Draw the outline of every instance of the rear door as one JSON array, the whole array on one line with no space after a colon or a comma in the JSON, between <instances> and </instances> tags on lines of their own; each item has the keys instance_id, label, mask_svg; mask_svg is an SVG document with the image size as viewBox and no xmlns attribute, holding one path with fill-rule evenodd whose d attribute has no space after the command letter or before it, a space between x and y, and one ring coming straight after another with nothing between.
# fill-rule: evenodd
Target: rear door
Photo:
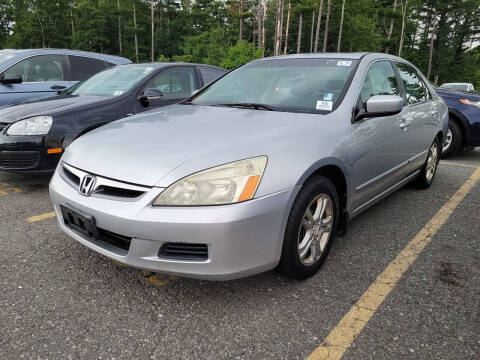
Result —
<instances>
[{"instance_id":1,"label":"rear door","mask_svg":"<svg viewBox=\"0 0 480 360\"><path fill-rule=\"evenodd\" d=\"M13 103L31 99L51 96L56 95L57 92L68 87L68 74L65 56L60 54L54 54L50 55L37 55L21 60L4 71L2 75L18 75L22 76L22 83L18 84L1 85L0 92L9 94L8 103Z\"/></svg>"},{"instance_id":2,"label":"rear door","mask_svg":"<svg viewBox=\"0 0 480 360\"><path fill-rule=\"evenodd\" d=\"M438 113L438 110L431 94L429 90L416 70L408 64L397 62L396 65L401 79L405 94L406 101L406 105L403 111L403 120L406 126L404 129L408 137L408 146L403 150L408 153L409 159L408 169L412 171L421 167L425 160L429 149L434 139L438 121L435 117Z\"/></svg>"},{"instance_id":3,"label":"rear door","mask_svg":"<svg viewBox=\"0 0 480 360\"><path fill-rule=\"evenodd\" d=\"M363 118L352 125L356 144L357 160L354 166L355 192L353 199L353 208L359 211L373 199L401 181L405 176L405 169L408 162L408 155L405 149L408 144L406 133L401 127L402 121L402 113L394 115ZM380 60L374 62L370 65L364 78L359 99L363 106L370 97L377 95L401 95L401 90L398 77L391 62L387 60Z\"/></svg>"}]
</instances>

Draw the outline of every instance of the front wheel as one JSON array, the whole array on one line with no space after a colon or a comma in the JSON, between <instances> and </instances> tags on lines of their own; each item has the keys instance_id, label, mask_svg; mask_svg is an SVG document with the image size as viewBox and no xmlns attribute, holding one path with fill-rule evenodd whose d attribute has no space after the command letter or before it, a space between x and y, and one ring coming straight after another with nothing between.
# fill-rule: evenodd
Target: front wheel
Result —
<instances>
[{"instance_id":1,"label":"front wheel","mask_svg":"<svg viewBox=\"0 0 480 360\"><path fill-rule=\"evenodd\" d=\"M306 183L300 191L295 200L288 220L285 233L281 259L278 268L283 274L293 279L302 280L314 275L319 269L327 257L336 232L339 215L339 201L336 188L330 180L322 176L315 176Z\"/></svg>"},{"instance_id":2,"label":"front wheel","mask_svg":"<svg viewBox=\"0 0 480 360\"><path fill-rule=\"evenodd\" d=\"M425 189L431 186L437 170L440 157L440 141L436 137L429 150L428 154L427 159L418 176L415 181L416 185L420 188Z\"/></svg>"}]
</instances>

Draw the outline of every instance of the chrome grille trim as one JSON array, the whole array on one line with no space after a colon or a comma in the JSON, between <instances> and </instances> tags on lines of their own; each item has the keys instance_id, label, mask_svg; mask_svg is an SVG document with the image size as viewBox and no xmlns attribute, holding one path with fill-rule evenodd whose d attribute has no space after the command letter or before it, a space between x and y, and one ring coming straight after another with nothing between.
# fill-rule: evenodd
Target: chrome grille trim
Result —
<instances>
[{"instance_id":1,"label":"chrome grille trim","mask_svg":"<svg viewBox=\"0 0 480 360\"><path fill-rule=\"evenodd\" d=\"M135 185L102 177L95 175L96 181L91 194L92 197L98 197L112 199L122 201L135 201L147 192L151 190L151 187ZM87 175L92 175L92 174L84 171L62 162L60 174L66 182L78 191L82 180ZM114 196L108 194L108 188L112 188L112 193L123 194L125 196ZM71 174L79 178L79 182L73 180ZM125 195L130 192L132 196ZM68 170L70 174L66 174Z\"/></svg>"}]
</instances>

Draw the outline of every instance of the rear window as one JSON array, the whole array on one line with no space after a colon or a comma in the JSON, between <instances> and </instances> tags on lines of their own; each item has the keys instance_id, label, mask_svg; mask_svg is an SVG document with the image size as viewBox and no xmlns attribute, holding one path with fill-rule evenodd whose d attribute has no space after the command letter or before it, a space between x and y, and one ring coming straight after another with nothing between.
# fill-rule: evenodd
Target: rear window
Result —
<instances>
[{"instance_id":1,"label":"rear window","mask_svg":"<svg viewBox=\"0 0 480 360\"><path fill-rule=\"evenodd\" d=\"M78 56L69 56L69 58L71 69L71 80L76 81L82 81L103 70L107 68L107 67L104 61L96 59Z\"/></svg>"}]
</instances>

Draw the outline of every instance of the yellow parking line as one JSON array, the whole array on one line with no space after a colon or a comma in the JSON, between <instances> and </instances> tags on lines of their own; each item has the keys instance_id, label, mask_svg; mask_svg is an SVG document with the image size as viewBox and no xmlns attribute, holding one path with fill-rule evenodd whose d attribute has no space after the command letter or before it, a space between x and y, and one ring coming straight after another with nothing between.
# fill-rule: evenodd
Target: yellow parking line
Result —
<instances>
[{"instance_id":1,"label":"yellow parking line","mask_svg":"<svg viewBox=\"0 0 480 360\"><path fill-rule=\"evenodd\" d=\"M33 216L28 218L27 221L31 223L43 220L54 217L56 216L55 212L48 212L50 213L39 214L41 215Z\"/></svg>"},{"instance_id":2,"label":"yellow parking line","mask_svg":"<svg viewBox=\"0 0 480 360\"><path fill-rule=\"evenodd\" d=\"M454 162L440 161L440 164L446 165L455 166L465 167L472 168L476 169L480 167L478 166L477 166L465 164L456 163Z\"/></svg>"},{"instance_id":3,"label":"yellow parking line","mask_svg":"<svg viewBox=\"0 0 480 360\"><path fill-rule=\"evenodd\" d=\"M351 346L356 337L360 334L364 327L407 270L417 258L422 251L431 241L437 232L445 223L464 198L480 179L480 167L471 176L461 187L406 246L378 277L362 296L324 340L313 352L308 359L313 360L326 359L330 360L341 359L346 350Z\"/></svg>"}]
</instances>

